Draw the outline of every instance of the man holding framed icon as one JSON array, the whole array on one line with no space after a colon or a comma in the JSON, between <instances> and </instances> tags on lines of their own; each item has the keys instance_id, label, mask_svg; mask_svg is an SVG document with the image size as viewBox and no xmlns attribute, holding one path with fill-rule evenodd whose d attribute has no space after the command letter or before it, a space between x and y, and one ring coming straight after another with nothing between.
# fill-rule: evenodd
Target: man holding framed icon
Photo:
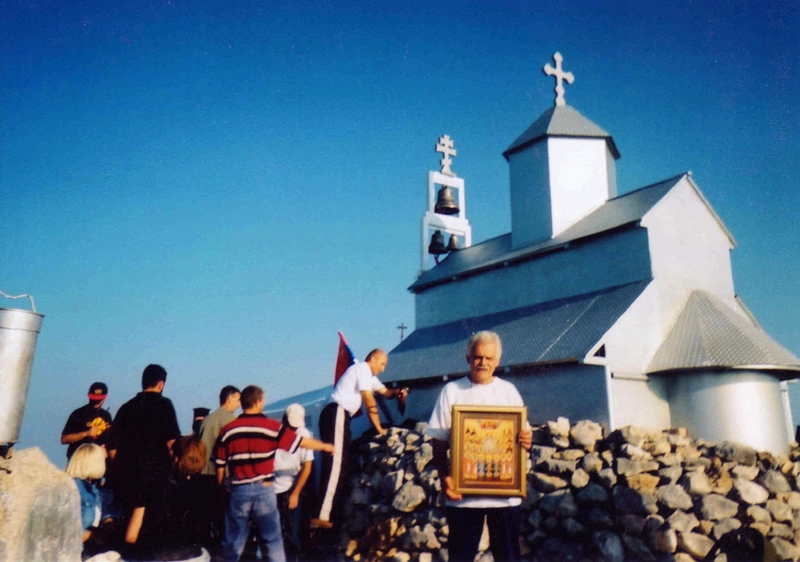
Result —
<instances>
[{"instance_id":1,"label":"man holding framed icon","mask_svg":"<svg viewBox=\"0 0 800 562\"><path fill-rule=\"evenodd\" d=\"M520 503L526 489L524 457L532 445L532 433L527 423L524 403L514 384L493 375L502 355L502 342L495 332L481 331L472 336L467 345L466 356L470 371L468 376L449 383L442 390L433 411L426 433L433 437L434 463L441 477L447 501L447 518L450 529L459 529L450 533L448 545L450 562L472 562L476 556L485 521L489 530L491 551L495 561L518 561L520 557L518 533L521 521ZM448 467L447 450L451 443L452 470Z\"/></svg>"}]
</instances>

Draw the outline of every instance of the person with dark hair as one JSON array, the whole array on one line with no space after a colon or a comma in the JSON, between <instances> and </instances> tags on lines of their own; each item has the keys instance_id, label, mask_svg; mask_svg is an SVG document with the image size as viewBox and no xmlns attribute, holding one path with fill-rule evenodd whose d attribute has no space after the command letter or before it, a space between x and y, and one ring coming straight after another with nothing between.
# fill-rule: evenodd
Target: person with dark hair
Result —
<instances>
[{"instance_id":1,"label":"person with dark hair","mask_svg":"<svg viewBox=\"0 0 800 562\"><path fill-rule=\"evenodd\" d=\"M220 407L204 419L198 434L206 448L206 464L201 474L216 477L216 468L211 457L218 436L222 427L229 423L235 419L234 412L241 406L240 401L241 393L235 386L227 385L221 389L219 396Z\"/></svg>"},{"instance_id":2,"label":"person with dark hair","mask_svg":"<svg viewBox=\"0 0 800 562\"><path fill-rule=\"evenodd\" d=\"M210 409L205 407L197 407L193 409L192 435L199 435L202 424L204 420L210 413Z\"/></svg>"},{"instance_id":3,"label":"person with dark hair","mask_svg":"<svg viewBox=\"0 0 800 562\"><path fill-rule=\"evenodd\" d=\"M113 462L113 472L111 476L111 485L126 517L125 543L136 544L141 529L146 507L158 503L166 480L172 469L171 446L181 435L172 401L162 395L167 376L166 370L159 365L150 364L144 369L142 377L142 392L121 406L115 418L108 444L109 455Z\"/></svg>"},{"instance_id":4,"label":"person with dark hair","mask_svg":"<svg viewBox=\"0 0 800 562\"><path fill-rule=\"evenodd\" d=\"M74 452L80 445L90 443L104 445L107 435L106 430L110 427L112 420L111 414L102 407L107 397L108 389L105 383L95 382L89 388L88 396L89 402L71 413L62 431L60 443L67 445L67 459L69 460Z\"/></svg>"},{"instance_id":5,"label":"person with dark hair","mask_svg":"<svg viewBox=\"0 0 800 562\"><path fill-rule=\"evenodd\" d=\"M250 385L241 392L242 413L238 418L224 426L217 441L214 454L219 485L223 484L226 468L230 471L230 483L232 487L226 511L223 549L224 559L228 562L237 562L244 548L249 528L248 523L251 519L256 526L262 553L266 552L271 562L286 562L276 495L273 485L274 475L275 452L279 449L294 453L299 447L333 453L334 447L330 444L299 435L288 425L266 417L262 412L265 402L264 392L260 387Z\"/></svg>"},{"instance_id":6,"label":"person with dark hair","mask_svg":"<svg viewBox=\"0 0 800 562\"><path fill-rule=\"evenodd\" d=\"M343 488L348 479L347 457L351 439L350 420L361 411L362 404L366 405L367 414L372 426L380 436L388 431L382 427L374 394L377 393L386 398L405 398L409 389L389 389L376 378L385 370L388 359L387 353L380 349L374 349L367 356L364 362L355 363L346 370L338 381L331 396L332 401L321 412L319 422L320 438L323 442L334 444L336 448L333 456L322 458L320 482L319 506L310 524L315 527L332 528L335 522L339 522L345 494Z\"/></svg>"},{"instance_id":7,"label":"person with dark hair","mask_svg":"<svg viewBox=\"0 0 800 562\"><path fill-rule=\"evenodd\" d=\"M219 551L224 533L225 494L223 488L217 485L216 474L216 468L213 457L214 447L221 429L236 418L234 413L240 406L240 399L241 393L237 387L230 385L225 385L219 393L219 408L207 416L203 421L198 435L206 448L205 462L202 472L198 478L203 489L201 493L209 501L205 512L209 522L210 533L209 540L206 544L210 551L215 554Z\"/></svg>"}]
</instances>

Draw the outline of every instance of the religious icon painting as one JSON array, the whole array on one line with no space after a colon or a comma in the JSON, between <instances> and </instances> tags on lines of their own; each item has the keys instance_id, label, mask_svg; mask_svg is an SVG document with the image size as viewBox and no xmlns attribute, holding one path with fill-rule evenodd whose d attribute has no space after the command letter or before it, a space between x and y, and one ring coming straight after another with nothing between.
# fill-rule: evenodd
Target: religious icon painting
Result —
<instances>
[{"instance_id":1,"label":"religious icon painting","mask_svg":"<svg viewBox=\"0 0 800 562\"><path fill-rule=\"evenodd\" d=\"M451 451L451 470L456 492L466 495L481 495L525 497L527 490L527 452L519 445L518 435L527 425L527 407L502 407L454 405L452 412Z\"/></svg>"}]
</instances>

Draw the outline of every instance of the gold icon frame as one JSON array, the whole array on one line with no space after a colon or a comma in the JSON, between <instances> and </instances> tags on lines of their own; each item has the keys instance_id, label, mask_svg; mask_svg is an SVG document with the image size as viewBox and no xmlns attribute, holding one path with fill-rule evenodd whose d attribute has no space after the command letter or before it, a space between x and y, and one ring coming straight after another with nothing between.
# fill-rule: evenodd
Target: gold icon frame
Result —
<instances>
[{"instance_id":1,"label":"gold icon frame","mask_svg":"<svg viewBox=\"0 0 800 562\"><path fill-rule=\"evenodd\" d=\"M518 442L519 433L527 426L527 408L465 405L453 405L452 410L451 451L451 471L456 493L467 495L525 497L527 490L527 452Z\"/></svg>"}]
</instances>

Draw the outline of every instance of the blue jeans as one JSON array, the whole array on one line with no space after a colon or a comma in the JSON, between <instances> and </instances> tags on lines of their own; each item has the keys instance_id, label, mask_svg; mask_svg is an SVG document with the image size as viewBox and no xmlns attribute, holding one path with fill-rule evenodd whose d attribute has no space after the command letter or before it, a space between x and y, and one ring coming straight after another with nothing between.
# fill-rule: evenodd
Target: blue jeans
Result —
<instances>
[{"instance_id":1,"label":"blue jeans","mask_svg":"<svg viewBox=\"0 0 800 562\"><path fill-rule=\"evenodd\" d=\"M236 485L232 488L225 516L225 538L223 542L223 550L225 562L237 562L244 548L248 533L248 520L252 519L257 528L258 536L262 551L268 553L268 559L272 562L286 562L281 532L281 527L276 495L272 486L265 486L260 482Z\"/></svg>"}]
</instances>

